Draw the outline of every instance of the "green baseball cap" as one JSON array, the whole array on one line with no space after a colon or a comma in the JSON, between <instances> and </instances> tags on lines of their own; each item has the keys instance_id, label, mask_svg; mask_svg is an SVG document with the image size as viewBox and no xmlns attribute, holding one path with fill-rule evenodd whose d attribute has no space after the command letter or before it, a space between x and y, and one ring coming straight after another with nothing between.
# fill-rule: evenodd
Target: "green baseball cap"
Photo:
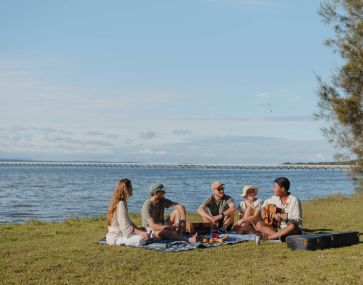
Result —
<instances>
[{"instance_id":1,"label":"green baseball cap","mask_svg":"<svg viewBox=\"0 0 363 285\"><path fill-rule=\"evenodd\" d=\"M160 191L165 193L166 188L163 184L159 183L152 183L149 188L149 192L150 194L154 194L156 192Z\"/></svg>"}]
</instances>

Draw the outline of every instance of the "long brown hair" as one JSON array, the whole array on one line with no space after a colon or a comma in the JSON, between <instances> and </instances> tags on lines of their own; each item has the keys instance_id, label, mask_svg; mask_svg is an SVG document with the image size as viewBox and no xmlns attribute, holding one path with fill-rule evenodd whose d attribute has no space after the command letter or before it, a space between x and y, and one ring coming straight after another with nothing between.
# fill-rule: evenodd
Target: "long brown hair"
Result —
<instances>
[{"instance_id":1,"label":"long brown hair","mask_svg":"<svg viewBox=\"0 0 363 285\"><path fill-rule=\"evenodd\" d=\"M125 178L119 181L113 193L112 199L111 200L109 204L108 211L106 219L107 225L110 226L112 221L113 216L117 208L119 201L126 201L129 196L130 191L132 187L131 181L129 179Z\"/></svg>"}]
</instances>

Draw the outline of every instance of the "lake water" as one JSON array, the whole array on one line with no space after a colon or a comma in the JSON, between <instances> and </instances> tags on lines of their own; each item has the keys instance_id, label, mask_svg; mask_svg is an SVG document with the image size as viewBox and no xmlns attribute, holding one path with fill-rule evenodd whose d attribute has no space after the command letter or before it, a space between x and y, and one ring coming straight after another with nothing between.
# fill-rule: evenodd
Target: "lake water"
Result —
<instances>
[{"instance_id":1,"label":"lake water","mask_svg":"<svg viewBox=\"0 0 363 285\"><path fill-rule=\"evenodd\" d=\"M91 217L105 215L113 191L119 179L127 177L133 181L134 195L128 200L129 212L140 212L143 202L148 198L148 187L151 182L160 181L168 188L166 197L186 206L187 211L196 211L202 200L211 194L210 183L215 180L220 180L225 183L226 193L234 198L236 202L240 201L241 188L246 184L254 184L260 187L259 198L266 199L273 194L272 190L273 180L279 176L287 176L291 182L290 192L302 200L309 200L313 198L338 193L349 196L355 192L355 187L353 183L346 175L346 170L304 169L173 169L130 168L71 168L45 167L0 167L0 223L14 223L24 222L30 219L38 219L44 221L57 221L69 218L84 217Z\"/></svg>"}]
</instances>

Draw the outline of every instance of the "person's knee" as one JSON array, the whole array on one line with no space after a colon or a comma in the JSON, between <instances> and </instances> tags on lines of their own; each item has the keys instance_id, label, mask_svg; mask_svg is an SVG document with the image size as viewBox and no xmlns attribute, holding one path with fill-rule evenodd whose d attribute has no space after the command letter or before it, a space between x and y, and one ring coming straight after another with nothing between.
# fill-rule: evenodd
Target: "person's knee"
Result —
<instances>
[{"instance_id":1,"label":"person's knee","mask_svg":"<svg viewBox=\"0 0 363 285\"><path fill-rule=\"evenodd\" d=\"M182 212L185 214L186 213L186 209L185 206L180 204Z\"/></svg>"},{"instance_id":2,"label":"person's knee","mask_svg":"<svg viewBox=\"0 0 363 285\"><path fill-rule=\"evenodd\" d=\"M201 215L203 222L210 222L210 220L202 216Z\"/></svg>"},{"instance_id":3,"label":"person's knee","mask_svg":"<svg viewBox=\"0 0 363 285\"><path fill-rule=\"evenodd\" d=\"M288 224L286 228L287 234L296 233L300 231L301 231L299 227L295 224L291 223L289 224Z\"/></svg>"},{"instance_id":4,"label":"person's knee","mask_svg":"<svg viewBox=\"0 0 363 285\"><path fill-rule=\"evenodd\" d=\"M234 214L228 214L230 215L226 215L224 218L224 222L231 222L232 221L233 223L234 219Z\"/></svg>"}]
</instances>

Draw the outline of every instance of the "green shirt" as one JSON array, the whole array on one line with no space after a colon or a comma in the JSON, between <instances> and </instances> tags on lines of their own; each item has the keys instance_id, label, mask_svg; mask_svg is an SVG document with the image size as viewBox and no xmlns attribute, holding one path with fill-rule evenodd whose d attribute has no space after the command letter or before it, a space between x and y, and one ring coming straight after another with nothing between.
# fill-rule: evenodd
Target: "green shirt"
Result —
<instances>
[{"instance_id":1,"label":"green shirt","mask_svg":"<svg viewBox=\"0 0 363 285\"><path fill-rule=\"evenodd\" d=\"M224 196L221 200L217 201L214 197L214 195L212 195L204 200L202 203L202 205L206 207L207 212L208 212L213 216L219 215L220 214L229 208L229 204L234 204L234 202L233 198L227 195L224 195Z\"/></svg>"},{"instance_id":2,"label":"green shirt","mask_svg":"<svg viewBox=\"0 0 363 285\"><path fill-rule=\"evenodd\" d=\"M170 200L164 198L164 199L160 200L155 206L148 198L144 203L141 211L142 225L142 226L146 227L150 226L149 225L147 220L151 218L152 218L155 224L164 224L164 210L165 208L169 208L174 205L176 205L176 203Z\"/></svg>"}]
</instances>

